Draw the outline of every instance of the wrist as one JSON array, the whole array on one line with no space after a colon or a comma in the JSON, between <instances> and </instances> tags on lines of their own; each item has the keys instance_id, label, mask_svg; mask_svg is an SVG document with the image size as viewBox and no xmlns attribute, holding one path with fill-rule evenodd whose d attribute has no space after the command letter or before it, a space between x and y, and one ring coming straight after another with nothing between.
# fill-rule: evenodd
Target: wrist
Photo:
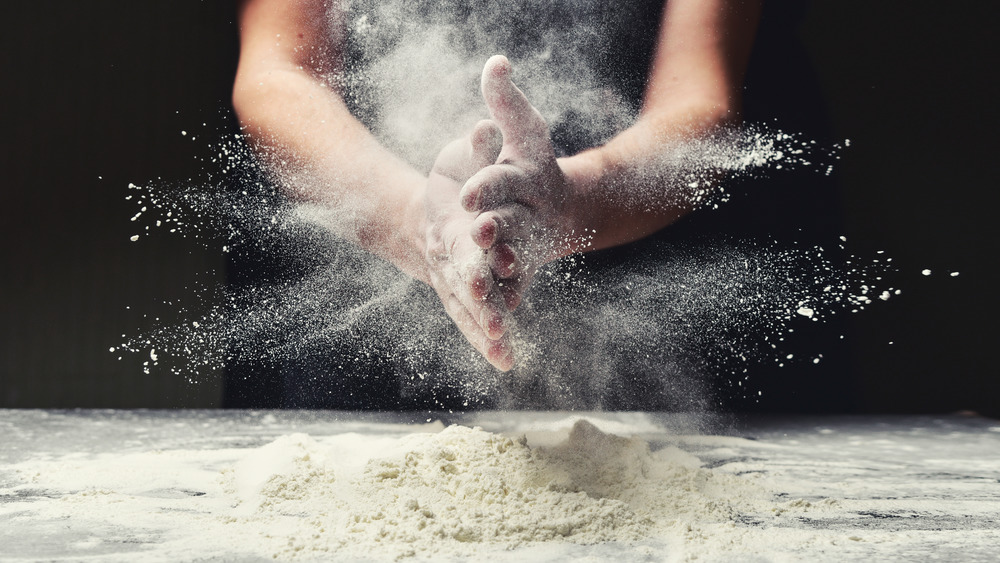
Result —
<instances>
[{"instance_id":1,"label":"wrist","mask_svg":"<svg viewBox=\"0 0 1000 563\"><path fill-rule=\"evenodd\" d=\"M695 138L704 135L718 128L739 123L741 119L741 108L738 98L722 96L694 95L670 100L664 100L657 104L644 107L637 122L632 128L644 129L650 134L661 137Z\"/></svg>"},{"instance_id":2,"label":"wrist","mask_svg":"<svg viewBox=\"0 0 1000 563\"><path fill-rule=\"evenodd\" d=\"M404 272L416 279L426 283L430 281L426 257L427 245L427 218L425 202L426 178L419 175L410 182L407 196L395 219L390 219L391 215L377 219L394 223L394 247L392 261Z\"/></svg>"},{"instance_id":3,"label":"wrist","mask_svg":"<svg viewBox=\"0 0 1000 563\"><path fill-rule=\"evenodd\" d=\"M556 259L573 253L590 251L599 248L597 238L604 227L600 223L600 196L602 181L606 172L606 156L601 148L594 148L569 157L559 158L557 162L564 176L566 183L566 199L564 203L564 223L562 228L569 243L562 248L562 252L552 259Z\"/></svg>"},{"instance_id":4,"label":"wrist","mask_svg":"<svg viewBox=\"0 0 1000 563\"><path fill-rule=\"evenodd\" d=\"M425 282L429 280L425 256L425 242L426 220L423 202L425 181L420 174L415 172L407 177L395 179L393 193L386 193L372 188L373 195L381 192L382 198L376 199L376 203L360 213L356 229L359 245L366 250L390 262L411 277Z\"/></svg>"},{"instance_id":5,"label":"wrist","mask_svg":"<svg viewBox=\"0 0 1000 563\"><path fill-rule=\"evenodd\" d=\"M426 180L422 179L421 183L413 188L403 212L403 223L400 229L400 237L399 244L404 254L404 258L396 262L405 273L416 279L428 283L430 279L427 265L426 254L427 245L426 241L427 219L425 205L425 198Z\"/></svg>"}]
</instances>

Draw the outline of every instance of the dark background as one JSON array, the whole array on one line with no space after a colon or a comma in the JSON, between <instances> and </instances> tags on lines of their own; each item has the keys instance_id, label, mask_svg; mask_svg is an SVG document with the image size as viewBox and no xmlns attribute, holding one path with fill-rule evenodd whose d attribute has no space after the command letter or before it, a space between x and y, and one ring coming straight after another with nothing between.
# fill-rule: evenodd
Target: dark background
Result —
<instances>
[{"instance_id":1,"label":"dark background","mask_svg":"<svg viewBox=\"0 0 1000 563\"><path fill-rule=\"evenodd\" d=\"M163 302L192 297L194 285L223 282L227 264L218 247L162 233L132 242L134 205L125 200L128 182L179 182L201 175L209 141L234 127L227 105L238 53L232 3L187 0L172 2L74 2L4 3L0 15L7 26L1 40L3 122L0 290L0 407L205 407L221 405L222 375L206 371L195 384L160 369L144 375L141 357L108 353L108 348L177 314ZM781 125L816 122L816 136L852 140L835 175L835 197L815 204L837 207L852 252L866 256L883 249L901 271L895 278L904 295L850 317L841 351L844 383L856 410L881 413L974 411L1000 416L1000 379L995 368L998 240L993 202L998 98L994 29L998 10L993 3L855 2L769 4L761 38L766 43L781 9L796 12L787 38L802 44L777 43L756 54L746 95L766 92ZM767 392L755 410L823 410L824 404L808 398L825 392L808 366L798 366L757 382ZM817 95L812 105L781 98L775 84L815 85Z\"/></svg>"}]
</instances>

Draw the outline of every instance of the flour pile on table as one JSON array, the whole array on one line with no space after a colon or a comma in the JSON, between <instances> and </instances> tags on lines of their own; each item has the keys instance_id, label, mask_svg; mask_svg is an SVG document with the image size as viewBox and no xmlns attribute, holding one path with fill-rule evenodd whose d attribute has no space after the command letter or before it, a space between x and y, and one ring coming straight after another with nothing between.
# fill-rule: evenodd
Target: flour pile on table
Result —
<instances>
[{"instance_id":1,"label":"flour pile on table","mask_svg":"<svg viewBox=\"0 0 1000 563\"><path fill-rule=\"evenodd\" d=\"M286 435L253 452L225 474L225 491L237 499L233 523L264 528L276 558L320 558L327 553L342 557L464 556L486 547L506 549L553 541L587 544L662 539L671 526L683 533L700 524L729 522L739 514L775 508L767 491L753 480L703 468L699 459L672 446L652 452L647 441L604 433L585 420L579 420L563 442L529 448L528 441L461 426L451 426L435 434L411 434L396 440L344 435L328 445L303 434Z\"/></svg>"},{"instance_id":2,"label":"flour pile on table","mask_svg":"<svg viewBox=\"0 0 1000 563\"><path fill-rule=\"evenodd\" d=\"M487 429L429 424L318 419L295 413L87 413L26 413L5 414L12 449L0 449L0 559L27 561L177 562L182 561L431 561L466 560L517 563L533 561L908 561L928 559L994 561L1000 539L996 493L998 434L988 423L923 419L891 422L888 429L846 420L829 427L807 420L788 427L758 425L759 439L694 434L701 421L675 417L664 419L631 413L566 418L539 413L495 413L464 419ZM963 436L941 451L941 437Z\"/></svg>"},{"instance_id":3,"label":"flour pile on table","mask_svg":"<svg viewBox=\"0 0 1000 563\"><path fill-rule=\"evenodd\" d=\"M404 422L398 417L340 417L293 412L71 412L7 411L0 415L0 561L196 562L213 561L488 561L492 563L664 561L995 561L1000 539L997 481L1000 477L1000 425L968 417L882 419L806 419L754 424L756 439L697 433L709 419L624 413L567 417L556 413L488 412L459 420L485 429Z\"/></svg>"}]
</instances>

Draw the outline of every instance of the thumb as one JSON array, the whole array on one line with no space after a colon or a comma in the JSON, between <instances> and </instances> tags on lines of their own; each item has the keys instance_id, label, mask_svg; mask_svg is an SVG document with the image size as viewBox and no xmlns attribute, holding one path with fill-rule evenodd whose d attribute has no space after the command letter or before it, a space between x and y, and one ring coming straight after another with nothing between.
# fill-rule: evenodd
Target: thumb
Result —
<instances>
[{"instance_id":1,"label":"thumb","mask_svg":"<svg viewBox=\"0 0 1000 563\"><path fill-rule=\"evenodd\" d=\"M512 151L519 156L536 156L542 151L551 152L551 144L547 125L539 112L532 106L523 93L510 79L512 68L507 58L501 55L495 55L486 62L482 73L481 88L486 105L492 119L498 125L503 137L503 152Z\"/></svg>"}]
</instances>

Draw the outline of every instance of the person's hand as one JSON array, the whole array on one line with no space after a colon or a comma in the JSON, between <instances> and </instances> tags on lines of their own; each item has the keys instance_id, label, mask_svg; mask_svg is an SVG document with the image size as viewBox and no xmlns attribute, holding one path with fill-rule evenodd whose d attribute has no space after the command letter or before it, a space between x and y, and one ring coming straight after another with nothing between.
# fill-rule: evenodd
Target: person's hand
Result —
<instances>
[{"instance_id":1,"label":"person's hand","mask_svg":"<svg viewBox=\"0 0 1000 563\"><path fill-rule=\"evenodd\" d=\"M471 227L471 239L486 252L495 284L508 309L513 310L518 306L536 271L543 264L586 246L586 232L576 232L572 224L578 207L565 176L557 163L545 120L510 79L511 65L505 57L498 55L488 60L482 73L482 93L491 116L502 135L502 146L498 156L469 179L461 190L460 201L464 210L477 215Z\"/></svg>"},{"instance_id":2,"label":"person's hand","mask_svg":"<svg viewBox=\"0 0 1000 563\"><path fill-rule=\"evenodd\" d=\"M469 235L477 216L462 208L458 195L466 181L484 167L496 162L501 152L501 132L493 122L484 120L477 125L469 137L452 142L443 149L436 160L428 178L425 201L427 216L426 255L430 284L438 294L447 312L467 339L491 364L503 371L510 370L514 361L513 351L507 331L511 321L490 269L487 252L473 241Z\"/></svg>"}]
</instances>

